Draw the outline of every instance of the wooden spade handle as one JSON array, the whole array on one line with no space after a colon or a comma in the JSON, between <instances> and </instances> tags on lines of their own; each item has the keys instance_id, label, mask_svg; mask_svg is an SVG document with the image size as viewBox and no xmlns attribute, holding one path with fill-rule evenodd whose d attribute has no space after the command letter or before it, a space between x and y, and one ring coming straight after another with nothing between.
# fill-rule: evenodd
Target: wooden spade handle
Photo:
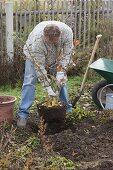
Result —
<instances>
[{"instance_id":1,"label":"wooden spade handle","mask_svg":"<svg viewBox=\"0 0 113 170\"><path fill-rule=\"evenodd\" d=\"M100 40L102 36L101 34L96 36L96 41L91 55L90 59L88 63L88 65L86 69L86 71L84 75L82 83L80 88L80 92L82 92L86 79L88 74L89 66L93 61L97 48Z\"/></svg>"}]
</instances>

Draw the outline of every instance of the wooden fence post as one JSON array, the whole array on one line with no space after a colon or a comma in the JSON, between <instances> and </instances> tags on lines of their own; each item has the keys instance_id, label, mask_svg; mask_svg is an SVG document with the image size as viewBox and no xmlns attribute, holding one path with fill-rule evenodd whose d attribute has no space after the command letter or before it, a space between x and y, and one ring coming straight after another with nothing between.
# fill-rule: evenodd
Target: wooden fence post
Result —
<instances>
[{"instance_id":1,"label":"wooden fence post","mask_svg":"<svg viewBox=\"0 0 113 170\"><path fill-rule=\"evenodd\" d=\"M14 52L13 41L13 3L11 2L6 2L5 6L6 18L6 48L9 59L8 57L8 61L12 61L13 59Z\"/></svg>"}]
</instances>

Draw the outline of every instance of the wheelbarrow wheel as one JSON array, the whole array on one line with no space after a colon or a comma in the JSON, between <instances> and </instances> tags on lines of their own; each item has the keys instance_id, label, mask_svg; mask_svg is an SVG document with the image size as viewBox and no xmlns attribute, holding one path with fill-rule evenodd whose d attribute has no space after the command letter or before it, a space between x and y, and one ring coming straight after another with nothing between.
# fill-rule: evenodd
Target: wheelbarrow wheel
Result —
<instances>
[{"instance_id":1,"label":"wheelbarrow wheel","mask_svg":"<svg viewBox=\"0 0 113 170\"><path fill-rule=\"evenodd\" d=\"M110 84L105 80L103 80L101 81L95 85L93 89L92 90L92 99L96 105L100 108L102 108L102 106L101 106L99 98L100 92L104 86L107 86L105 85ZM105 107L106 96L104 92L103 91L102 98L102 102Z\"/></svg>"}]
</instances>

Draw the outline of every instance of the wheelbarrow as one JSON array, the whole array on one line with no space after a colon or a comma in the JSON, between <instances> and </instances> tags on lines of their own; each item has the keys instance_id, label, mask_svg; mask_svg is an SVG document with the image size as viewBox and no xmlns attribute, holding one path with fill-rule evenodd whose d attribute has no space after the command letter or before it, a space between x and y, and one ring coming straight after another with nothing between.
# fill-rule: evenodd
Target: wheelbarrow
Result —
<instances>
[{"instance_id":1,"label":"wheelbarrow","mask_svg":"<svg viewBox=\"0 0 113 170\"><path fill-rule=\"evenodd\" d=\"M113 60L104 58L101 58L91 64L89 67L90 68L97 72L100 75L104 78L105 79L103 79L94 85L94 86L92 90L92 98L94 102L97 106L101 108L102 107L104 108L106 104L106 95L109 94L113 94ZM101 98L100 96L101 94Z\"/></svg>"}]
</instances>

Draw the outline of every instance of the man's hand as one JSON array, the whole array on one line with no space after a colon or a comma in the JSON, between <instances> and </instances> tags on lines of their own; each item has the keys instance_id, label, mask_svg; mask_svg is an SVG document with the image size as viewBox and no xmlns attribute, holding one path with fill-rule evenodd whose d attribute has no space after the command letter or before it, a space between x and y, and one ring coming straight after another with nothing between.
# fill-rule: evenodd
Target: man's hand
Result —
<instances>
[{"instance_id":1,"label":"man's hand","mask_svg":"<svg viewBox=\"0 0 113 170\"><path fill-rule=\"evenodd\" d=\"M66 62L62 63L63 64L59 66L57 70L59 70L60 67L61 69L67 71L75 67L77 65L71 60L70 59L69 63L64 63Z\"/></svg>"},{"instance_id":2,"label":"man's hand","mask_svg":"<svg viewBox=\"0 0 113 170\"><path fill-rule=\"evenodd\" d=\"M56 79L58 87L60 87L64 85L67 81L67 76L65 72L61 71L59 72L57 72L56 77Z\"/></svg>"},{"instance_id":3,"label":"man's hand","mask_svg":"<svg viewBox=\"0 0 113 170\"><path fill-rule=\"evenodd\" d=\"M68 65L68 69L74 68L76 65L72 60Z\"/></svg>"},{"instance_id":4,"label":"man's hand","mask_svg":"<svg viewBox=\"0 0 113 170\"><path fill-rule=\"evenodd\" d=\"M46 89L48 96L55 97L56 95L52 89L50 85L49 87L46 87Z\"/></svg>"}]
</instances>

